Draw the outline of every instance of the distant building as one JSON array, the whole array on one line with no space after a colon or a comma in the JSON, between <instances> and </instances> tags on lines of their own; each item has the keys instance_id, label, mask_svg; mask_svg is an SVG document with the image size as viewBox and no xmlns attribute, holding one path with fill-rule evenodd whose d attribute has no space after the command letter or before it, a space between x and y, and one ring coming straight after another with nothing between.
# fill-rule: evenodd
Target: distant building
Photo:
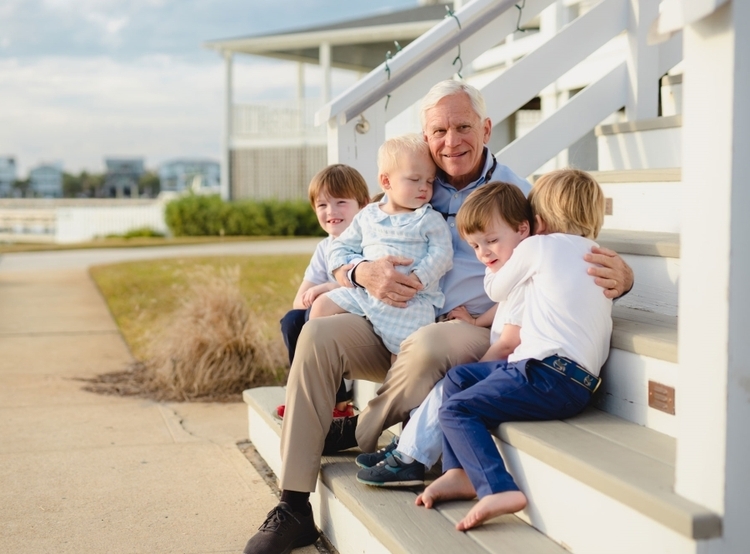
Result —
<instances>
[{"instance_id":1,"label":"distant building","mask_svg":"<svg viewBox=\"0 0 750 554\"><path fill-rule=\"evenodd\" d=\"M14 157L8 156L0 156L0 197L8 197L13 195L13 184L16 179L16 162Z\"/></svg>"},{"instance_id":2,"label":"distant building","mask_svg":"<svg viewBox=\"0 0 750 554\"><path fill-rule=\"evenodd\" d=\"M107 197L138 197L138 184L141 177L145 172L144 163L144 158L105 158L106 171L102 194Z\"/></svg>"},{"instance_id":3,"label":"distant building","mask_svg":"<svg viewBox=\"0 0 750 554\"><path fill-rule=\"evenodd\" d=\"M63 191L62 185L63 181L63 174L61 164L41 164L29 172L29 184L34 196L51 197L62 197Z\"/></svg>"},{"instance_id":4,"label":"distant building","mask_svg":"<svg viewBox=\"0 0 750 554\"><path fill-rule=\"evenodd\" d=\"M220 164L214 160L185 158L173 160L162 164L159 170L160 191L181 192L192 187L196 192L214 190L219 194L220 174Z\"/></svg>"}]
</instances>

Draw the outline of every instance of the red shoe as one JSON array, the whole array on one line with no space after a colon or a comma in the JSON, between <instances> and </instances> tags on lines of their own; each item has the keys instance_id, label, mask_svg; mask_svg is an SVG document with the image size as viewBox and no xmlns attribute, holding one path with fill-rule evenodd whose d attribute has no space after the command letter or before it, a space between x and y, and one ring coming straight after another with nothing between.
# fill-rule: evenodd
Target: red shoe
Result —
<instances>
[{"instance_id":1,"label":"red shoe","mask_svg":"<svg viewBox=\"0 0 750 554\"><path fill-rule=\"evenodd\" d=\"M346 410L339 410L334 407L333 412L333 417L335 418L350 417L354 416L354 409L352 404L347 404ZM285 405L279 405L276 409L276 413L278 418L283 419L285 411Z\"/></svg>"}]
</instances>

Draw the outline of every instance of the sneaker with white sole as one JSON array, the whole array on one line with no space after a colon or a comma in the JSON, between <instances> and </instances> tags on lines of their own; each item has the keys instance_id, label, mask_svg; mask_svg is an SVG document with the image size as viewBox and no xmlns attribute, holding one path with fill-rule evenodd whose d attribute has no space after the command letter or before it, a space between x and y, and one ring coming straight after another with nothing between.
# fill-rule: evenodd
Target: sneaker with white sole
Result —
<instances>
[{"instance_id":1,"label":"sneaker with white sole","mask_svg":"<svg viewBox=\"0 0 750 554\"><path fill-rule=\"evenodd\" d=\"M362 483L372 486L387 487L406 487L423 485L425 480L425 466L416 460L410 463L403 462L396 451L373 467L360 469L357 475L357 480Z\"/></svg>"}]
</instances>

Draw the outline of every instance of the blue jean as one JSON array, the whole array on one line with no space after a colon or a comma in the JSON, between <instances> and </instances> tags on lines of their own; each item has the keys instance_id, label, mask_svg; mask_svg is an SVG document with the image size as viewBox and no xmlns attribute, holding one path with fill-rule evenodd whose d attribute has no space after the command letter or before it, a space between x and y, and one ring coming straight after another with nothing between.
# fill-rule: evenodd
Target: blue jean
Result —
<instances>
[{"instance_id":1,"label":"blue jean","mask_svg":"<svg viewBox=\"0 0 750 554\"><path fill-rule=\"evenodd\" d=\"M293 309L286 313L280 321L281 331L285 345L288 351L289 361L291 366L295 353L298 338L304 324L308 321L309 317L310 309ZM342 381L336 395L336 403L344 402L352 399L352 392L348 390L344 381Z\"/></svg>"},{"instance_id":2,"label":"blue jean","mask_svg":"<svg viewBox=\"0 0 750 554\"><path fill-rule=\"evenodd\" d=\"M443 449L443 471L463 467L480 498L492 494L519 489L506 467L489 430L504 422L564 419L580 413L587 405L592 395L589 391L569 378L530 359L517 362L498 361L473 363L454 367L446 375L444 382L443 404L439 412L439 420L444 434Z\"/></svg>"}]
</instances>

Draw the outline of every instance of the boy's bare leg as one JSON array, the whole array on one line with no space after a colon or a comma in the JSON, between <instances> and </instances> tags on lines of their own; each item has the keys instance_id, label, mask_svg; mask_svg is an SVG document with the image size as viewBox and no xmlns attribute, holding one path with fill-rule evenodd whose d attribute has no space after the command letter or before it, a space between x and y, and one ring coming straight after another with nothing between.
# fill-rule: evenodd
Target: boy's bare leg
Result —
<instances>
[{"instance_id":1,"label":"boy's bare leg","mask_svg":"<svg viewBox=\"0 0 750 554\"><path fill-rule=\"evenodd\" d=\"M309 319L314 319L348 312L331 300L324 294L316 298L311 307Z\"/></svg>"},{"instance_id":2,"label":"boy's bare leg","mask_svg":"<svg viewBox=\"0 0 750 554\"><path fill-rule=\"evenodd\" d=\"M527 500L525 494L520 491L506 491L486 496L479 500L464 518L456 525L456 529L460 531L464 531L477 526L488 520L501 515L515 513L525 508L527 504Z\"/></svg>"},{"instance_id":3,"label":"boy's bare leg","mask_svg":"<svg viewBox=\"0 0 750 554\"><path fill-rule=\"evenodd\" d=\"M464 470L460 468L455 468L449 470L436 480L429 485L416 499L415 505L424 505L427 509L432 508L435 502L439 501L459 499L470 499L476 497L476 491Z\"/></svg>"}]
</instances>

